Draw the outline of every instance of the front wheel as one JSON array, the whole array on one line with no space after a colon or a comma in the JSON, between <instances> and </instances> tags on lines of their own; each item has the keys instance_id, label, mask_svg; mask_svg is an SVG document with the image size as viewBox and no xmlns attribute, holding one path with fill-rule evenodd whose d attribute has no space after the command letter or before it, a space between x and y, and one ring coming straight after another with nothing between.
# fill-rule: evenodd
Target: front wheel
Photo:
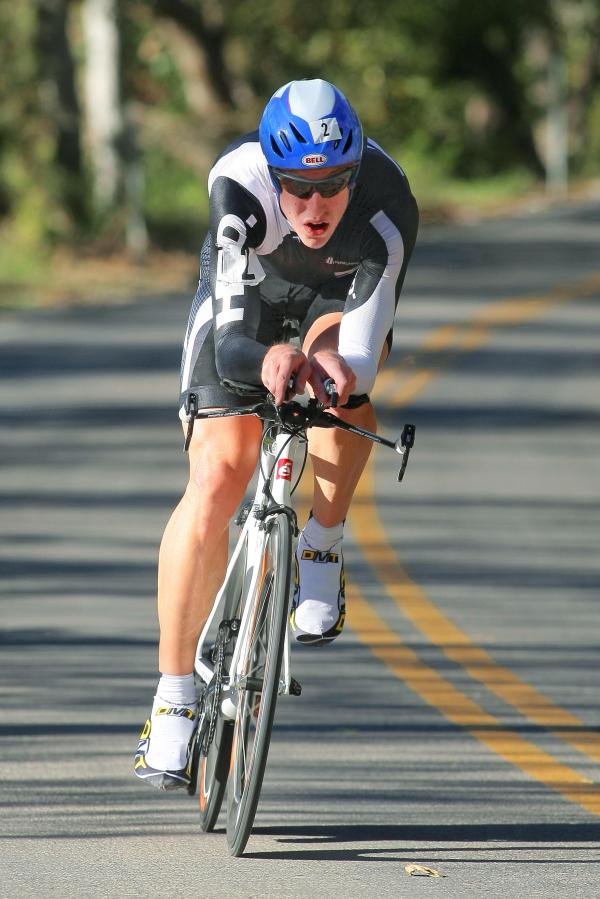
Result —
<instances>
[{"instance_id":1,"label":"front wheel","mask_svg":"<svg viewBox=\"0 0 600 899\"><path fill-rule=\"evenodd\" d=\"M255 595L246 601L253 603L254 612L246 646L234 687L237 692L237 712L234 724L228 785L227 834L230 853L235 856L241 855L246 845L255 816L265 770L276 703L280 684L280 675L289 603L292 547L291 526L287 516L280 514L270 520L260 566Z\"/></svg>"}]
</instances>

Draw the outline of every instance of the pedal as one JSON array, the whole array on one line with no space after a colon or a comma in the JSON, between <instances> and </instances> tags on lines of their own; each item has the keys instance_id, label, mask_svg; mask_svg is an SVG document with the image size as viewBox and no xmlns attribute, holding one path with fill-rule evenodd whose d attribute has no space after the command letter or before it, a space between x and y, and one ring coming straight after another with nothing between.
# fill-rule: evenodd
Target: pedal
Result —
<instances>
[{"instance_id":1,"label":"pedal","mask_svg":"<svg viewBox=\"0 0 600 899\"><path fill-rule=\"evenodd\" d=\"M300 683L296 679L292 677L290 681L289 694L292 695L297 696L301 695L302 691L302 687Z\"/></svg>"}]
</instances>

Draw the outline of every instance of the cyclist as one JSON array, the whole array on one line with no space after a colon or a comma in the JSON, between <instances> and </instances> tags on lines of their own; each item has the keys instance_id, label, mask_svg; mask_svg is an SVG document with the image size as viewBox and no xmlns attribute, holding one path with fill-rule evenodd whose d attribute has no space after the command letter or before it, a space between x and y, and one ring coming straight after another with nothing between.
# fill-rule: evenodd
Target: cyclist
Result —
<instances>
[{"instance_id":1,"label":"cyclist","mask_svg":"<svg viewBox=\"0 0 600 899\"><path fill-rule=\"evenodd\" d=\"M372 140L364 138L357 114L338 88L322 79L292 81L278 90L266 105L258 131L241 137L220 155L209 175L210 229L201 251L201 274L185 337L181 371L180 415L185 429L196 408L241 406L248 403L231 382L266 386L280 404L293 375L297 394L310 389L325 405L330 401L322 383L330 377L336 384L340 402L333 414L374 431L375 417L369 398L378 370L389 352L396 304L416 238L419 213L403 170ZM196 421L189 449L190 475L186 491L165 529L159 556L158 608L160 628L159 669L161 674L150 717L144 726L135 758L135 774L166 790L189 783L188 747L197 716L193 671L196 642L225 572L230 519L243 498L257 460L262 426L254 416ZM319 645L333 641L343 629L345 610L342 541L344 521L355 489L370 452L371 443L337 429L311 429L309 447L314 472L313 510L299 538L291 626L297 641ZM283 320L293 316L300 321L300 347L280 342Z\"/></svg>"}]
</instances>

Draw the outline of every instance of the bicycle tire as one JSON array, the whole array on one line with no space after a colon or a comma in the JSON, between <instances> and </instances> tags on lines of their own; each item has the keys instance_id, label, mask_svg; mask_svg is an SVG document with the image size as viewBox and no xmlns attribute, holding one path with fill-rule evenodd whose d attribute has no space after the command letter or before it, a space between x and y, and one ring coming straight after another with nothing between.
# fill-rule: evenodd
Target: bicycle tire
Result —
<instances>
[{"instance_id":1,"label":"bicycle tire","mask_svg":"<svg viewBox=\"0 0 600 899\"><path fill-rule=\"evenodd\" d=\"M238 688L237 713L233 730L230 768L227 786L227 833L229 853L239 857L243 852L250 834L257 808L266 765L276 703L278 695L286 624L289 610L292 541L290 521L286 515L280 514L271 519L261 561L261 574L255 591L256 612L249 642L245 652L244 667L245 675L252 683Z\"/></svg>"},{"instance_id":2,"label":"bicycle tire","mask_svg":"<svg viewBox=\"0 0 600 899\"><path fill-rule=\"evenodd\" d=\"M200 827L203 832L211 832L216 825L224 796L228 778L233 731L233 724L219 715L217 722L214 736L209 748L207 755L201 757L199 762L198 779L199 804L200 812Z\"/></svg>"}]
</instances>

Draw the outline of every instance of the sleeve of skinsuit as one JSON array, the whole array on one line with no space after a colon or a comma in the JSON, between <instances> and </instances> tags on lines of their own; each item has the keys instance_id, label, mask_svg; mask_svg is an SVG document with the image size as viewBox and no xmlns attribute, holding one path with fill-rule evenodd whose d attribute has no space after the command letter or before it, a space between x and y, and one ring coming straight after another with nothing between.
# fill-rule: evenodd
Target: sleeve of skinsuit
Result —
<instances>
[{"instance_id":1,"label":"sleeve of skinsuit","mask_svg":"<svg viewBox=\"0 0 600 899\"><path fill-rule=\"evenodd\" d=\"M261 367L267 347L255 340L260 319L260 299L258 286L265 276L255 249L264 239L266 224L265 214L258 200L247 190L233 179L221 175L213 184L210 197L210 231L212 244L211 263L211 274L216 367L220 378L261 385Z\"/></svg>"},{"instance_id":2,"label":"sleeve of skinsuit","mask_svg":"<svg viewBox=\"0 0 600 899\"><path fill-rule=\"evenodd\" d=\"M379 361L387 335L392 327L397 303L410 257L415 243L418 225L418 210L413 195L404 190L396 202L390 202L372 216L365 233L360 265L349 292L340 326L339 351L357 376L355 394L368 394L374 385Z\"/></svg>"}]
</instances>

